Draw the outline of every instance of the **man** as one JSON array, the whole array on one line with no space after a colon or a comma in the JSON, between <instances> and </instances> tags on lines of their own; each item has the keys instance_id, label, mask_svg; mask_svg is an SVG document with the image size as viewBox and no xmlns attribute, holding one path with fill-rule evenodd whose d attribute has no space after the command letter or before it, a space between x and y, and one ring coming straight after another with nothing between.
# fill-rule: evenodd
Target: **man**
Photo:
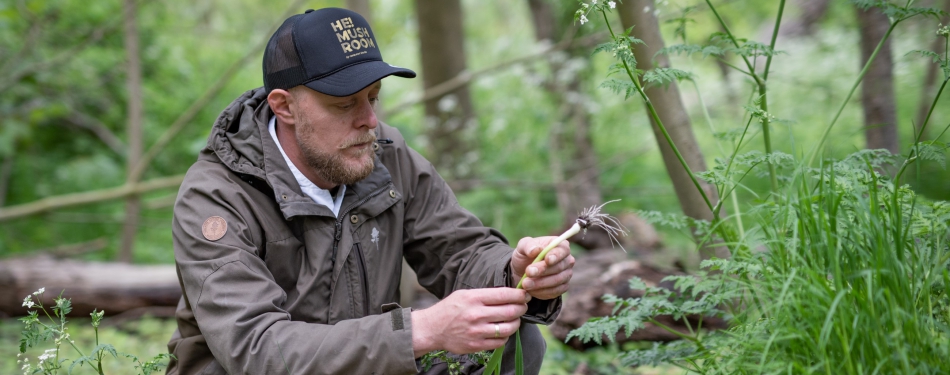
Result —
<instances>
[{"instance_id":1,"label":"man","mask_svg":"<svg viewBox=\"0 0 950 375\"><path fill-rule=\"evenodd\" d=\"M560 309L560 295L566 291L574 260L566 243L557 247L540 263L532 260L552 237L522 239L513 251L499 232L485 227L471 214L459 206L451 190L426 160L409 148L397 130L377 121L374 111L384 76L413 77L415 72L383 63L374 35L363 17L345 9L323 9L289 17L271 39L264 54L264 87L246 92L223 111L214 125L206 147L187 174L176 201L173 228L176 263L183 294L177 313L178 329L167 346L178 359L169 364L168 374L412 374L420 371L418 358L437 349L461 354L489 350L506 345L504 367L513 369L513 333L521 327L527 372L538 372L545 344L533 323L551 323ZM415 311L396 305L403 257L416 270L420 283L442 300L430 308ZM526 272L525 290L511 288ZM463 359L465 371L477 371L478 366Z\"/></svg>"}]
</instances>

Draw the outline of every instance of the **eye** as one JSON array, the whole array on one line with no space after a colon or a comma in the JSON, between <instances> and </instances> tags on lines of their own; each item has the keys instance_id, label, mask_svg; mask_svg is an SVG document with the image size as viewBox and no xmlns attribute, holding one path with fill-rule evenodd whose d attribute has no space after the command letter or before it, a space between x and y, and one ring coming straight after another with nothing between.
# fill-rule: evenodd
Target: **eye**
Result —
<instances>
[{"instance_id":1,"label":"eye","mask_svg":"<svg viewBox=\"0 0 950 375\"><path fill-rule=\"evenodd\" d=\"M379 97L370 97L369 100L370 104L375 107L379 102L380 101Z\"/></svg>"}]
</instances>

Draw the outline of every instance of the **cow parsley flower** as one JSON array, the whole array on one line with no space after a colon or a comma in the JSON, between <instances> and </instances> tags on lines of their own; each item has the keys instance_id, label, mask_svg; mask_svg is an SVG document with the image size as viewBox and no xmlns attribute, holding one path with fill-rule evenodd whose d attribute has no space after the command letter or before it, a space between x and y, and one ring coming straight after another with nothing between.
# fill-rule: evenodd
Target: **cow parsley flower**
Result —
<instances>
[{"instance_id":1,"label":"cow parsley flower","mask_svg":"<svg viewBox=\"0 0 950 375\"><path fill-rule=\"evenodd\" d=\"M581 24L582 25L588 22L588 20L586 16L585 15L581 15L579 20Z\"/></svg>"},{"instance_id":2,"label":"cow parsley flower","mask_svg":"<svg viewBox=\"0 0 950 375\"><path fill-rule=\"evenodd\" d=\"M41 288L37 290L37 291L32 294L34 295L39 295L45 293L45 287L41 287Z\"/></svg>"},{"instance_id":3,"label":"cow parsley flower","mask_svg":"<svg viewBox=\"0 0 950 375\"><path fill-rule=\"evenodd\" d=\"M30 295L29 295L24 298L24 300L22 306L27 307L28 309L33 307L35 305Z\"/></svg>"},{"instance_id":4,"label":"cow parsley flower","mask_svg":"<svg viewBox=\"0 0 950 375\"><path fill-rule=\"evenodd\" d=\"M617 8L616 7L616 2L614 1L608 1L608 3L607 3L611 9Z\"/></svg>"}]
</instances>

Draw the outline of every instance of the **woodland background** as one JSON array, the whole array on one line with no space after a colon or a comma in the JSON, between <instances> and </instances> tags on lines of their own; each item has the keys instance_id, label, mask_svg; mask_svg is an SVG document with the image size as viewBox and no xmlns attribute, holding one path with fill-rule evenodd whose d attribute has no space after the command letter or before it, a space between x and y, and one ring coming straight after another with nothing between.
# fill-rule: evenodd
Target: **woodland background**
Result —
<instances>
[{"instance_id":1,"label":"woodland background","mask_svg":"<svg viewBox=\"0 0 950 375\"><path fill-rule=\"evenodd\" d=\"M462 205L512 240L558 232L581 208L617 198L607 209L621 217L637 210L680 212L699 219L710 216L678 167L665 160L642 103L599 87L611 63L609 54L591 55L595 46L608 40L603 22L581 25L573 20L577 1L381 0L253 2L244 0L156 1L1 0L0 5L0 262L0 282L8 292L0 294L0 304L17 304L43 280L86 280L82 274L115 272L112 282L127 282L120 268L90 270L79 263L57 263L67 259L163 266L172 265L171 210L181 177L197 156L219 111L244 91L262 85L260 62L264 43L284 17L310 8L349 7L368 16L386 61L420 72L419 79L385 79L379 118L401 130L410 144L433 162L455 190ZM812 148L888 25L880 11L858 11L849 0L790 0L781 29L769 83L772 114L787 121L772 126L775 149L798 156ZM934 33L939 20L919 17L898 27L824 145L825 157L839 157L866 148L907 151L943 76L931 61L907 52L920 49L943 51ZM693 169L701 170L726 153L716 144L716 134L745 124L752 83L726 65L738 62L711 57L674 55L656 62L695 73L695 80L672 85L653 99L666 124L688 143L680 147ZM629 28L655 52L659 43L701 43L720 26L701 2L682 0L628 0L619 5L616 25ZM660 229L657 235L640 226L639 237L626 240L630 257L662 269L694 271L701 257L689 233ZM115 320L106 334L116 346L143 355L162 351L174 327L165 310L145 310ZM721 0L715 3L735 34L766 43L772 32L776 1ZM610 362L616 346L585 353L573 352L552 339L549 344L549 373L573 373L580 365L589 370ZM939 163L926 162L907 181L919 193L931 199L950 200L950 174ZM6 318L0 322L0 373L13 373L19 323ZM762 202L770 191L768 177L749 176L730 210L743 210L743 202ZM929 121L935 134L950 121L945 96ZM950 10L950 0L921 0L918 4ZM653 21L662 33L637 34ZM107 319L119 301L104 300ZM575 248L580 259L588 250ZM18 315L8 308L1 315Z\"/></svg>"}]
</instances>

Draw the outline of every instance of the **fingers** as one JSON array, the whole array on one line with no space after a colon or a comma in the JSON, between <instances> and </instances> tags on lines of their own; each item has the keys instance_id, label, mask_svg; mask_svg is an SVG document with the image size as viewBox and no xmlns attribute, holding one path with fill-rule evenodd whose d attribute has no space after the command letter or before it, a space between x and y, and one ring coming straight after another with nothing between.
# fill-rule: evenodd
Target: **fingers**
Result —
<instances>
[{"instance_id":1,"label":"fingers","mask_svg":"<svg viewBox=\"0 0 950 375\"><path fill-rule=\"evenodd\" d=\"M530 297L524 290L512 288L488 288L486 289L480 289L464 290L464 294L486 306L490 306L514 304L526 304Z\"/></svg>"},{"instance_id":2,"label":"fingers","mask_svg":"<svg viewBox=\"0 0 950 375\"><path fill-rule=\"evenodd\" d=\"M487 339L504 339L514 334L520 327L520 319L515 319L511 321L490 323L484 326L485 334L482 336Z\"/></svg>"},{"instance_id":3,"label":"fingers","mask_svg":"<svg viewBox=\"0 0 950 375\"><path fill-rule=\"evenodd\" d=\"M537 278L531 278L525 279L522 285L532 296L542 299L549 299L554 298L564 293L568 290L569 282L572 276L572 270L569 269L554 275Z\"/></svg>"},{"instance_id":4,"label":"fingers","mask_svg":"<svg viewBox=\"0 0 950 375\"><path fill-rule=\"evenodd\" d=\"M534 278L552 275L562 272L565 270L573 268L576 259L568 253L563 257L558 257L564 254L552 254L559 248L556 248L547 255L543 261L531 264L526 269L526 275L530 278Z\"/></svg>"}]
</instances>

